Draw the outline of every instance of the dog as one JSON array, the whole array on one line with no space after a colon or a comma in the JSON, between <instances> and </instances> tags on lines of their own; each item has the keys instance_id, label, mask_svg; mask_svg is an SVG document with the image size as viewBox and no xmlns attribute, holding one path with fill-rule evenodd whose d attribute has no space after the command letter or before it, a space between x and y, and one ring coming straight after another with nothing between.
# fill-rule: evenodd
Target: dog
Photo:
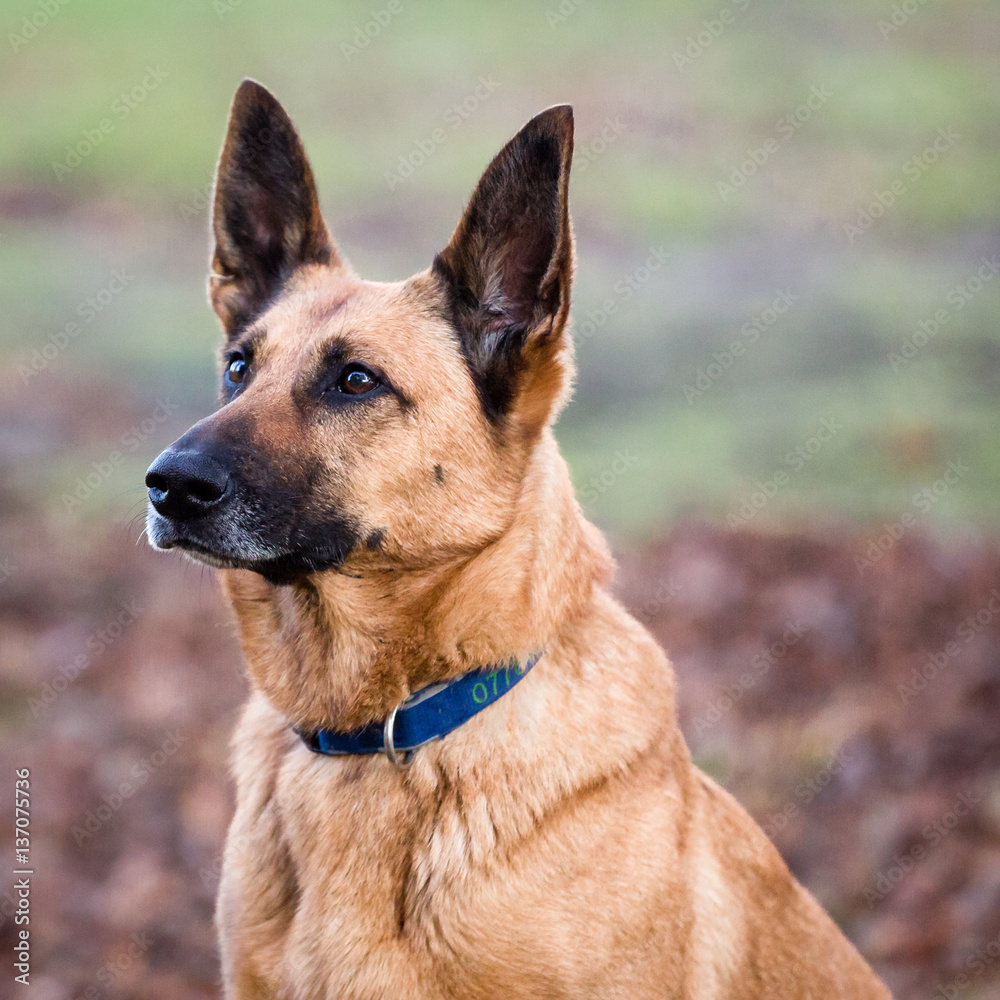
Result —
<instances>
[{"instance_id":1,"label":"dog","mask_svg":"<svg viewBox=\"0 0 1000 1000\"><path fill-rule=\"evenodd\" d=\"M275 97L249 79L237 90L216 176L209 297L223 328L220 407L162 453L147 471L150 543L219 568L237 623L252 691L231 744L237 803L226 845L216 915L227 998L455 1000L501 998L782 998L887 998L889 993L735 800L693 765L676 718L674 673L662 649L610 594L612 560L602 536L582 515L552 429L575 377L569 318L574 246L567 200L574 125L570 106L553 106L528 122L488 165L447 245L426 270L402 282L378 283L358 278L331 238L299 135Z\"/></svg>"}]
</instances>

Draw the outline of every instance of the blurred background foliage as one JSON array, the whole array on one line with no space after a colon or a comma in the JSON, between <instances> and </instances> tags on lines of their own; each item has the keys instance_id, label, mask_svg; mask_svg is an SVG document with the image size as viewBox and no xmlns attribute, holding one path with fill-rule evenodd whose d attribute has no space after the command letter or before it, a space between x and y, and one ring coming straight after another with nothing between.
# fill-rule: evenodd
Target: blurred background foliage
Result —
<instances>
[{"instance_id":1,"label":"blurred background foliage","mask_svg":"<svg viewBox=\"0 0 1000 1000\"><path fill-rule=\"evenodd\" d=\"M11 0L2 17L8 49L0 65L0 275L5 287L0 343L10 379L121 269L136 277L32 382L39 389L96 372L145 399L168 395L198 414L214 406L216 324L204 301L209 187L233 90L243 76L254 76L277 93L304 135L331 227L358 271L374 279L396 279L424 267L446 240L480 171L502 142L543 106L567 100L576 106L577 156L571 191L579 258L574 310L579 337L580 387L558 429L589 512L623 539L645 538L671 518L693 512L723 519L779 468L794 473L756 518L803 524L831 517L891 521L956 460L970 470L926 515L934 527L997 526L1000 283L993 268L977 291L966 287L996 251L1000 202L1000 18L995 4L792 0L607 4L592 0L491 5L396 0L391 4L203 0L157 5L72 0L46 20L38 0ZM34 471L55 503L92 457L78 451L47 456ZM802 469L790 469L785 455L811 438L824 417L842 427ZM94 504L108 503L136 483L153 446L122 466ZM752 341L738 332L783 292L794 302ZM113 128L70 170L71 152L104 119ZM896 183L894 202L865 227L863 213ZM948 316L937 333L919 332L943 308ZM617 455L632 456L627 478L614 476ZM918 350L900 365L890 359L909 343ZM734 339L746 352L724 365ZM642 270L656 249L665 263Z\"/></svg>"},{"instance_id":2,"label":"blurred background foliage","mask_svg":"<svg viewBox=\"0 0 1000 1000\"><path fill-rule=\"evenodd\" d=\"M664 644L679 674L679 719L698 762L736 794L901 1000L937 995L988 1000L1000 986L1000 330L1000 4L983 0L634 0L511 0L490 5L420 0L208 0L131 4L116 0L6 0L0 24L0 763L32 769L38 878L34 899L35 1000L217 997L219 968L210 921L230 803L225 748L246 687L213 573L141 545L145 467L163 447L215 406L218 327L205 299L210 187L233 92L243 76L258 78L280 98L303 135L332 232L361 275L389 281L423 269L447 240L481 171L507 138L544 106L574 104L577 149L570 191L579 254L573 306L579 367L577 395L556 426L586 512L610 533L620 564L618 594ZM110 807L122 779L178 738L180 748L134 797ZM961 794L976 802L941 845L903 873L902 865L952 813ZM0 944L9 954L13 936L9 882L0 882ZM748 689L741 678L764 655L770 668ZM966 622L969 639L936 667ZM0 851L9 857L11 822L2 821Z\"/></svg>"}]
</instances>

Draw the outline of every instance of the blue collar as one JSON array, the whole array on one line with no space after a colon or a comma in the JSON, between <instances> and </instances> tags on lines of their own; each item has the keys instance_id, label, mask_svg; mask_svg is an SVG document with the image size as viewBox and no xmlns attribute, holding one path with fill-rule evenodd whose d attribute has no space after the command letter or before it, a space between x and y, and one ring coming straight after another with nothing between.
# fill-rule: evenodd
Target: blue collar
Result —
<instances>
[{"instance_id":1,"label":"blue collar","mask_svg":"<svg viewBox=\"0 0 1000 1000\"><path fill-rule=\"evenodd\" d=\"M393 763L400 765L406 761L402 754L446 735L500 698L527 674L543 654L537 651L522 665L516 658L466 674L452 680L432 685L412 694L391 712L384 722L374 722L361 729L345 733L322 729L310 732L296 729L297 733L309 749L317 753L330 756L385 753Z\"/></svg>"}]
</instances>

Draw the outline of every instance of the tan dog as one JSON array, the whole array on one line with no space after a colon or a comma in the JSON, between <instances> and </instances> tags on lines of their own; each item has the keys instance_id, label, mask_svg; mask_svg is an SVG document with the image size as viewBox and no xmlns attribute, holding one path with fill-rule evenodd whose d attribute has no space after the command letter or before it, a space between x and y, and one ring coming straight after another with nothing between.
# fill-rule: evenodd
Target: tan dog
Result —
<instances>
[{"instance_id":1,"label":"tan dog","mask_svg":"<svg viewBox=\"0 0 1000 1000\"><path fill-rule=\"evenodd\" d=\"M253 692L233 742L238 805L227 843L217 915L227 996L237 998L428 1000L443 998L886 998L888 993L735 800L694 767L676 721L673 672L660 647L610 594L611 559L599 533L582 516L550 427L568 395L575 367L567 325L574 252L566 197L573 141L571 108L554 106L528 123L487 168L453 237L429 269L401 283L373 283L358 278L331 242L299 137L274 97L249 80L237 92L216 182L211 300L225 330L221 407L162 454L148 471L150 540L220 567L237 616ZM380 752L326 757L306 745L318 729L341 735L384 720L413 691L536 651L543 657L511 690L399 766Z\"/></svg>"}]
</instances>

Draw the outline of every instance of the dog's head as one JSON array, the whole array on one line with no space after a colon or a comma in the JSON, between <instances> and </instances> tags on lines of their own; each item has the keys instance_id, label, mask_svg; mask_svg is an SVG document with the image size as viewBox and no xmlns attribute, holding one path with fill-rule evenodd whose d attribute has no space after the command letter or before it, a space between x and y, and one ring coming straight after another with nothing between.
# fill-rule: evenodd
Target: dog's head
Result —
<instances>
[{"instance_id":1,"label":"dog's head","mask_svg":"<svg viewBox=\"0 0 1000 1000\"><path fill-rule=\"evenodd\" d=\"M259 84L246 80L237 91L217 174L213 219L215 249L209 280L211 302L224 327L219 410L193 427L158 457L145 475L149 493L148 536L156 549L179 548L212 566L249 568L278 584L349 563L417 567L477 550L502 533L510 519L531 451L567 396L573 373L572 348L566 328L573 260L567 193L573 138L572 110L556 105L534 118L505 146L485 171L452 238L427 270L399 283L360 280L337 250L322 217L311 170L294 126L273 96Z\"/></svg>"}]
</instances>

